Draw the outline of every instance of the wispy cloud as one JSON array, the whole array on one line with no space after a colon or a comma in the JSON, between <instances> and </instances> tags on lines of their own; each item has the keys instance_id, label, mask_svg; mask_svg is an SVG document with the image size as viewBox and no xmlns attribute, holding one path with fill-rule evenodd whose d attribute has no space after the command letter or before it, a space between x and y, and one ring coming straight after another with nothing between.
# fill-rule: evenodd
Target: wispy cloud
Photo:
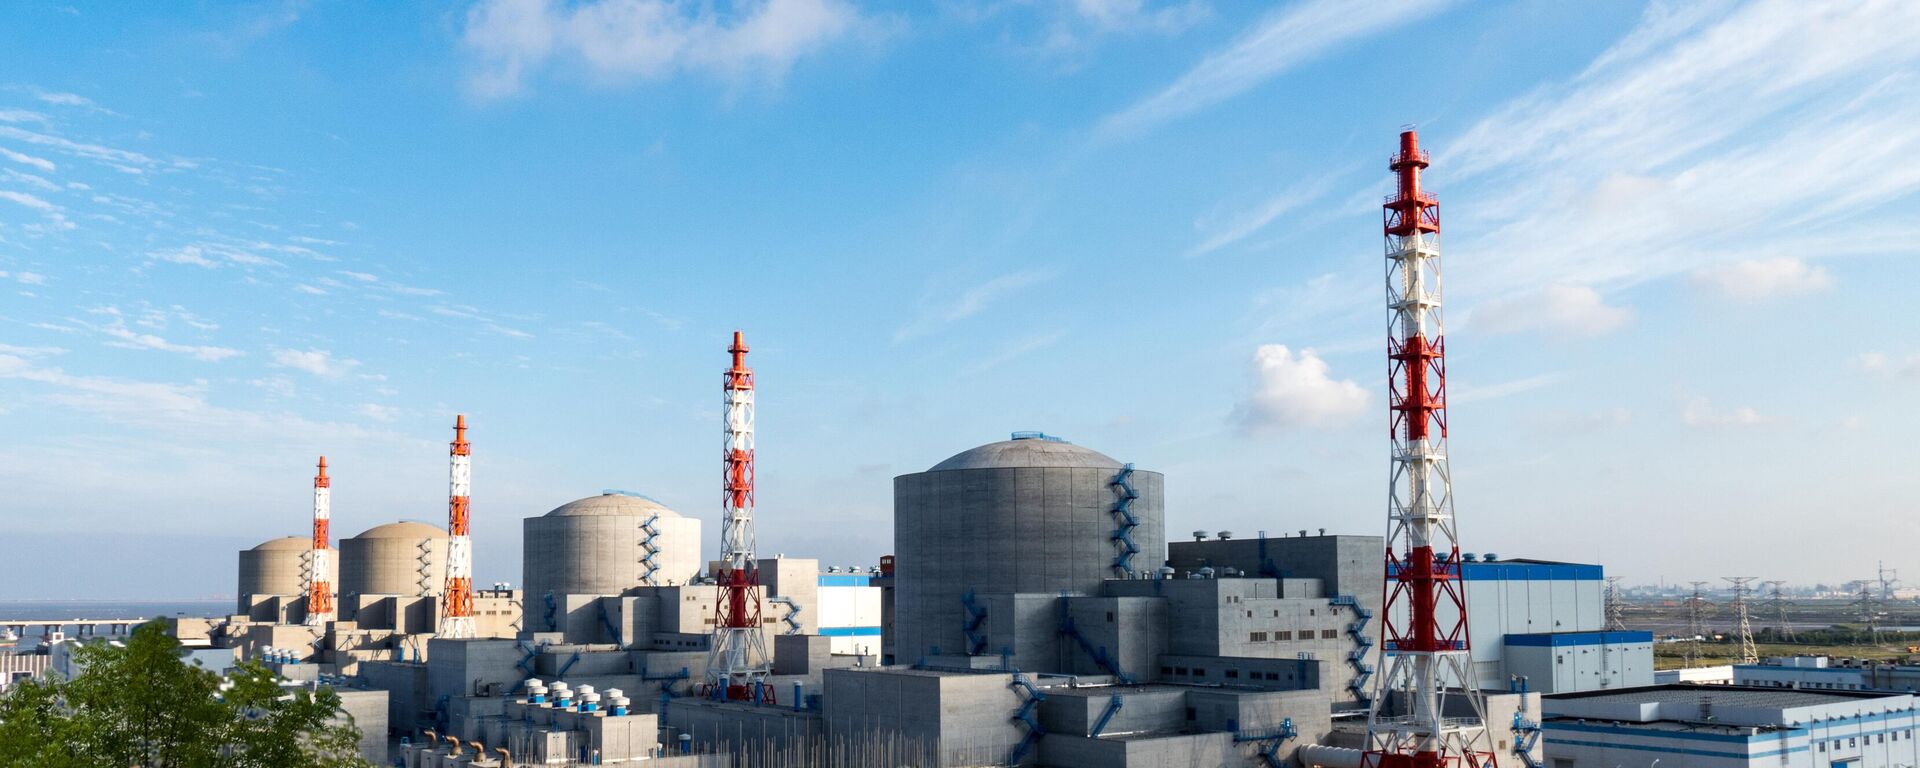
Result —
<instances>
[{"instance_id":1,"label":"wispy cloud","mask_svg":"<svg viewBox=\"0 0 1920 768\"><path fill-rule=\"evenodd\" d=\"M330 351L314 349L303 350L287 349L277 349L272 352L273 364L280 367L290 368L326 378L336 378L344 375L360 365L360 361L334 357Z\"/></svg>"},{"instance_id":2,"label":"wispy cloud","mask_svg":"<svg viewBox=\"0 0 1920 768\"><path fill-rule=\"evenodd\" d=\"M1755 409L1749 406L1742 406L1724 409L1715 407L1707 397L1693 397L1688 400L1681 412L1681 422L1689 427L1715 429L1721 428L1754 426L1762 423L1763 419Z\"/></svg>"},{"instance_id":3,"label":"wispy cloud","mask_svg":"<svg viewBox=\"0 0 1920 768\"><path fill-rule=\"evenodd\" d=\"M201 361L216 362L243 355L240 350L220 346L185 344L170 341L156 334L136 331L128 327L126 314L116 307L101 307L90 310L91 314L107 318L101 323L87 323L77 320L73 321L109 338L107 345L119 348L153 350L185 355ZM149 327L158 324L149 321Z\"/></svg>"},{"instance_id":4,"label":"wispy cloud","mask_svg":"<svg viewBox=\"0 0 1920 768\"><path fill-rule=\"evenodd\" d=\"M1536 390L1553 385L1565 379L1567 374L1563 372L1552 372L1484 386L1462 386L1449 392L1447 398L1449 404L1461 404L1494 400Z\"/></svg>"},{"instance_id":5,"label":"wispy cloud","mask_svg":"<svg viewBox=\"0 0 1920 768\"><path fill-rule=\"evenodd\" d=\"M1920 54L1908 32L1920 23L1920 5L1909 3L1826 4L1763 0L1739 5L1716 3L1685 7L1656 4L1640 27L1573 79L1545 86L1500 108L1468 130L1436 158L1436 169L1448 183L1481 191L1468 199L1455 198L1456 210L1471 210L1477 235L1452 241L1487 264L1473 283L1476 293L1511 294L1569 280L1605 290L1731 263L1902 251L1920 238L1920 223L1872 214L1880 204L1920 191L1920 133L1911 128L1920 122Z\"/></svg>"},{"instance_id":6,"label":"wispy cloud","mask_svg":"<svg viewBox=\"0 0 1920 768\"><path fill-rule=\"evenodd\" d=\"M57 169L56 164L48 160L0 147L0 157L4 157L13 162L27 165L48 173L54 173Z\"/></svg>"},{"instance_id":7,"label":"wispy cloud","mask_svg":"<svg viewBox=\"0 0 1920 768\"><path fill-rule=\"evenodd\" d=\"M1794 258L1782 257L1742 261L1703 268L1694 272L1692 278L1695 284L1725 297L1746 301L1756 301L1777 297L1821 292L1831 287L1833 278L1826 269Z\"/></svg>"},{"instance_id":8,"label":"wispy cloud","mask_svg":"<svg viewBox=\"0 0 1920 768\"><path fill-rule=\"evenodd\" d=\"M1349 42L1422 19L1449 4L1450 0L1409 0L1391 3L1354 3L1341 0L1304 0L1271 13L1223 50L1212 54L1163 90L1103 120L1101 132L1110 136L1141 132L1240 95L1297 66Z\"/></svg>"},{"instance_id":9,"label":"wispy cloud","mask_svg":"<svg viewBox=\"0 0 1920 768\"><path fill-rule=\"evenodd\" d=\"M1488 300L1472 308L1463 325L1475 331L1492 334L1538 331L1564 336L1582 337L1603 335L1625 327L1633 318L1631 310L1609 305L1595 289L1582 285L1553 284L1539 290L1502 299Z\"/></svg>"},{"instance_id":10,"label":"wispy cloud","mask_svg":"<svg viewBox=\"0 0 1920 768\"><path fill-rule=\"evenodd\" d=\"M1059 330L1018 338L968 366L966 372L970 374L980 374L1000 367L1017 359L1058 343L1065 336L1065 332Z\"/></svg>"},{"instance_id":11,"label":"wispy cloud","mask_svg":"<svg viewBox=\"0 0 1920 768\"><path fill-rule=\"evenodd\" d=\"M1204 238L1184 254L1188 258L1204 255L1237 243L1264 229L1282 216L1318 199L1323 195L1336 174L1327 174L1291 185L1263 201L1257 206L1228 216L1224 221L1202 220L1195 223L1196 228L1202 232Z\"/></svg>"},{"instance_id":12,"label":"wispy cloud","mask_svg":"<svg viewBox=\"0 0 1920 768\"><path fill-rule=\"evenodd\" d=\"M758 76L777 81L785 76L797 60L872 24L856 7L841 0L765 0L722 8L657 0L593 0L565 5L547 0L482 0L468 10L462 43L479 63L467 82L470 92L481 98L500 98L521 92L529 75L555 57L576 58L602 79L661 79L686 70L734 78Z\"/></svg>"},{"instance_id":13,"label":"wispy cloud","mask_svg":"<svg viewBox=\"0 0 1920 768\"><path fill-rule=\"evenodd\" d=\"M916 319L896 331L893 338L896 343L928 334L940 328L976 315L997 301L1007 296L1050 279L1051 272L1029 269L998 276L978 285L968 288L949 298L935 298L924 301Z\"/></svg>"}]
</instances>

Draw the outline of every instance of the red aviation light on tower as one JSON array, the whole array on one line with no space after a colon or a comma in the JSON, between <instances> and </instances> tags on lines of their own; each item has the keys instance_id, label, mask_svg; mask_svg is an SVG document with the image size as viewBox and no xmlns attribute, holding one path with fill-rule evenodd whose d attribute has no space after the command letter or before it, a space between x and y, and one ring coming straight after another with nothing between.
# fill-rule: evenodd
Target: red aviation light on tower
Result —
<instances>
[{"instance_id":1,"label":"red aviation light on tower","mask_svg":"<svg viewBox=\"0 0 1920 768\"><path fill-rule=\"evenodd\" d=\"M754 562L755 537L753 524L755 388L753 371L746 365L747 346L742 333L736 330L729 348L731 367L724 372L723 535L720 572L715 574L717 585L714 632L711 641L704 689L709 697L772 703L775 693L763 683L771 670L765 645L758 580Z\"/></svg>"},{"instance_id":2,"label":"red aviation light on tower","mask_svg":"<svg viewBox=\"0 0 1920 768\"><path fill-rule=\"evenodd\" d=\"M308 596L306 611L306 625L321 628L334 618L332 572L329 545L330 510L330 479L327 474L327 459L320 455L313 484L313 512L311 549L307 563Z\"/></svg>"},{"instance_id":3,"label":"red aviation light on tower","mask_svg":"<svg viewBox=\"0 0 1920 768\"><path fill-rule=\"evenodd\" d=\"M472 551L469 527L470 515L471 446L466 438L466 422L463 414L456 416L456 436L450 447L450 503L445 591L441 621L437 635L450 638L470 638L476 635L473 616Z\"/></svg>"},{"instance_id":4,"label":"red aviation light on tower","mask_svg":"<svg viewBox=\"0 0 1920 768\"><path fill-rule=\"evenodd\" d=\"M1485 725L1484 702L1478 693L1470 663L1466 603L1460 582L1460 562L1446 449L1447 427L1438 202L1421 188L1421 174L1429 165L1428 153L1420 149L1416 132L1401 132L1399 150L1388 163L1396 178L1396 188L1383 205L1389 315L1389 391L1392 452L1382 620L1386 670L1377 678L1369 712L1367 748L1362 764L1371 768L1477 768L1496 764Z\"/></svg>"}]
</instances>

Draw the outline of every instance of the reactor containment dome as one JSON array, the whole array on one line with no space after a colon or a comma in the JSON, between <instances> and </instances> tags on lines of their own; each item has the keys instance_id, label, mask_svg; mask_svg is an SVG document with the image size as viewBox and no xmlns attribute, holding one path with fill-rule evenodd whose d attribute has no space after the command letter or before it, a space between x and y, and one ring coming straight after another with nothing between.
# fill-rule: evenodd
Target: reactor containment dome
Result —
<instances>
[{"instance_id":1,"label":"reactor containment dome","mask_svg":"<svg viewBox=\"0 0 1920 768\"><path fill-rule=\"evenodd\" d=\"M957 454L923 472L895 477L896 656L904 663L926 655L972 653L965 630L967 595L1095 593L1104 579L1147 577L1166 560L1162 474L1133 468L1100 452L1037 433L1016 433L1013 439L987 444Z\"/></svg>"},{"instance_id":2,"label":"reactor containment dome","mask_svg":"<svg viewBox=\"0 0 1920 768\"><path fill-rule=\"evenodd\" d=\"M569 502L541 516L523 520L523 585L530 605L544 599L544 595L618 595L636 587L686 585L698 574L703 564L700 556L701 526L699 519L686 517L651 499L631 494L610 492Z\"/></svg>"}]
</instances>

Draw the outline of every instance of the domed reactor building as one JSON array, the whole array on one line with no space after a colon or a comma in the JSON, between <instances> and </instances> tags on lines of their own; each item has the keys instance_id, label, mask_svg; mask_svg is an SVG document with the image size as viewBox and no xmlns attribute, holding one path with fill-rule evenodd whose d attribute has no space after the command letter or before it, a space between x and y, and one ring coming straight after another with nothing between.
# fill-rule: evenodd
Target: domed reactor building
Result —
<instances>
[{"instance_id":1,"label":"domed reactor building","mask_svg":"<svg viewBox=\"0 0 1920 768\"><path fill-rule=\"evenodd\" d=\"M1162 474L1134 468L1097 451L1038 433L1016 433L1013 438L963 451L923 472L895 477L894 662L907 664L925 656L1000 653L978 629L970 637L968 616L980 614L989 602L1008 602L1013 595L1097 594L1104 579L1149 578L1166 560Z\"/></svg>"}]
</instances>

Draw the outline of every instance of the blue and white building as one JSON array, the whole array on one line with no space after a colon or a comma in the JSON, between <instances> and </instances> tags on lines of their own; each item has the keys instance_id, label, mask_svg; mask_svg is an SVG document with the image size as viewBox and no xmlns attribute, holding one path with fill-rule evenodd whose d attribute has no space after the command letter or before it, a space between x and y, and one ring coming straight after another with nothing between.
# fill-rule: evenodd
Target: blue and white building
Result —
<instances>
[{"instance_id":1,"label":"blue and white building","mask_svg":"<svg viewBox=\"0 0 1920 768\"><path fill-rule=\"evenodd\" d=\"M818 633L831 639L831 650L835 654L879 657L882 637L882 589L872 583L872 577L864 573L826 573L818 576Z\"/></svg>"},{"instance_id":2,"label":"blue and white building","mask_svg":"<svg viewBox=\"0 0 1920 768\"><path fill-rule=\"evenodd\" d=\"M1710 768L1745 766L1772 768L1891 768L1920 765L1920 742L1915 739L1920 717L1911 694L1719 686L1666 685L1620 690L1550 695L1542 699L1546 765L1552 768L1648 768L1657 764Z\"/></svg>"},{"instance_id":3,"label":"blue and white building","mask_svg":"<svg viewBox=\"0 0 1920 768\"><path fill-rule=\"evenodd\" d=\"M1814 690L1862 690L1912 693L1920 689L1920 666L1848 660L1837 662L1825 656L1768 657L1759 664L1732 666L1733 684L1737 685Z\"/></svg>"},{"instance_id":4,"label":"blue and white building","mask_svg":"<svg viewBox=\"0 0 1920 768\"><path fill-rule=\"evenodd\" d=\"M1527 689L1547 693L1601 690L1651 685L1653 681L1653 638L1650 632L1606 631L1604 570L1598 565L1532 560L1501 560L1494 556L1463 555L1461 566L1476 682L1481 690L1506 690L1523 680Z\"/></svg>"}]
</instances>

